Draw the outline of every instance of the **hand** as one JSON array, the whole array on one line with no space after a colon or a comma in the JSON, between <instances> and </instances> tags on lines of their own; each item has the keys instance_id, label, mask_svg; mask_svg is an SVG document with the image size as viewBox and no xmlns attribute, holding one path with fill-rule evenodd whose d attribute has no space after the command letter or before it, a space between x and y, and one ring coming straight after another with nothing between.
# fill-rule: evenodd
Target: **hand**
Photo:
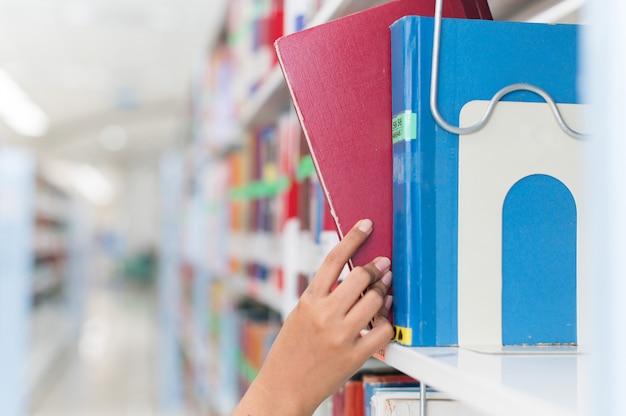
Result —
<instances>
[{"instance_id":1,"label":"hand","mask_svg":"<svg viewBox=\"0 0 626 416\"><path fill-rule=\"evenodd\" d=\"M382 256L361 267L355 267L336 288L332 290L345 264L372 232L371 220L361 220L329 253L292 312L286 319L258 375L231 416L248 415L258 416L269 415L311 415L323 400L335 392L382 346L393 338L393 330L388 318L391 297L387 295L391 280L390 260ZM370 331L362 331L370 326Z\"/></svg>"}]
</instances>

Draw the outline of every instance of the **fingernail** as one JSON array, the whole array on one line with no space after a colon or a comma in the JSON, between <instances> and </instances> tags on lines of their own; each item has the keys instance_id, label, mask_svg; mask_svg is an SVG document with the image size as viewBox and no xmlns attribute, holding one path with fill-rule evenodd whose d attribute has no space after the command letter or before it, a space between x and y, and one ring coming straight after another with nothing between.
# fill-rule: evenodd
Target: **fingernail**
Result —
<instances>
[{"instance_id":1,"label":"fingernail","mask_svg":"<svg viewBox=\"0 0 626 416\"><path fill-rule=\"evenodd\" d=\"M389 259L385 257L381 257L376 260L374 264L377 269L382 272L388 269L391 263L390 259Z\"/></svg>"},{"instance_id":2,"label":"fingernail","mask_svg":"<svg viewBox=\"0 0 626 416\"><path fill-rule=\"evenodd\" d=\"M386 286L390 286L390 285L392 278L392 274L389 270L387 273L385 273L381 279L381 280Z\"/></svg>"},{"instance_id":3,"label":"fingernail","mask_svg":"<svg viewBox=\"0 0 626 416\"><path fill-rule=\"evenodd\" d=\"M372 229L372 225L373 225L372 221L368 219L362 219L364 220L360 220L358 224L358 229L363 232L368 232Z\"/></svg>"},{"instance_id":4,"label":"fingernail","mask_svg":"<svg viewBox=\"0 0 626 416\"><path fill-rule=\"evenodd\" d=\"M391 307L393 302L393 296L391 295L387 295L385 299L385 308L388 310L390 310Z\"/></svg>"}]
</instances>

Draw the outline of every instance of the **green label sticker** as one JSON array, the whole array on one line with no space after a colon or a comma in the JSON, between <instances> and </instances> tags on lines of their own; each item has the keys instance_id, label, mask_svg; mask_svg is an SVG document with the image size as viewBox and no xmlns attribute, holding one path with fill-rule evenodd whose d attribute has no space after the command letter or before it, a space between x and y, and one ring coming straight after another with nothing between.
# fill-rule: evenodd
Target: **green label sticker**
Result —
<instances>
[{"instance_id":1,"label":"green label sticker","mask_svg":"<svg viewBox=\"0 0 626 416\"><path fill-rule=\"evenodd\" d=\"M406 110L405 112L399 114L392 119L392 142L395 143L401 141L406 141L415 139L417 136L417 114Z\"/></svg>"},{"instance_id":2,"label":"green label sticker","mask_svg":"<svg viewBox=\"0 0 626 416\"><path fill-rule=\"evenodd\" d=\"M299 162L297 167L296 176L297 181L301 181L307 178L312 177L315 173L315 168L314 164L310 155L306 155Z\"/></svg>"},{"instance_id":3,"label":"green label sticker","mask_svg":"<svg viewBox=\"0 0 626 416\"><path fill-rule=\"evenodd\" d=\"M274 197L288 190L291 185L291 180L285 176L280 176L278 179L269 181L253 181L243 186L231 189L229 196L231 200L238 201L246 201Z\"/></svg>"}]
</instances>

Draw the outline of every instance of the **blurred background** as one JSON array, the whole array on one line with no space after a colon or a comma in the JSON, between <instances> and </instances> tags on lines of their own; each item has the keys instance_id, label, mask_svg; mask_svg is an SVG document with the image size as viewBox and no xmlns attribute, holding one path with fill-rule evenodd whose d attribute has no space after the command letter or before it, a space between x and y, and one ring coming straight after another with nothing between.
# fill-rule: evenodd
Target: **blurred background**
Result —
<instances>
[{"instance_id":1,"label":"blurred background","mask_svg":"<svg viewBox=\"0 0 626 416\"><path fill-rule=\"evenodd\" d=\"M174 151L186 152L192 131L190 120L196 85L202 78L211 52L224 29L228 0L58 0L0 0L0 231L0 415L135 415L196 414L180 403L180 375L168 365L168 333L163 333L158 281L161 245L167 243L167 215L179 215L162 208L169 197L167 158ZM583 0L491 0L494 17L501 20L578 22ZM24 267L32 259L32 270Z\"/></svg>"},{"instance_id":2,"label":"blurred background","mask_svg":"<svg viewBox=\"0 0 626 416\"><path fill-rule=\"evenodd\" d=\"M34 264L30 288L0 282L0 315L12 315L0 320L0 368L0 415L162 415L158 408L158 312L156 294L157 256L161 226L159 165L164 150L178 147L185 138L194 71L199 73L209 50L224 25L226 0L143 1L85 0L42 1L0 0L0 211L18 227L1 226L0 246L4 252L20 256L15 240L33 226ZM12 276L9 260L0 265L0 279L5 280ZM32 210L37 221L30 225L27 212ZM11 308L18 296L29 300ZM11 202L18 213L11 213Z\"/></svg>"}]
</instances>

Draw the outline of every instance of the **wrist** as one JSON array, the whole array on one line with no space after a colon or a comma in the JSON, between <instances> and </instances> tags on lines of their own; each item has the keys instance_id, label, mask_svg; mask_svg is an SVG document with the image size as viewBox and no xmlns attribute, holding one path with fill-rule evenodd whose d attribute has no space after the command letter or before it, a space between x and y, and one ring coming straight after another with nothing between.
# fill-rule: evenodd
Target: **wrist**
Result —
<instances>
[{"instance_id":1,"label":"wrist","mask_svg":"<svg viewBox=\"0 0 626 416\"><path fill-rule=\"evenodd\" d=\"M258 393L263 395L272 411L267 415L283 415L306 416L311 416L315 410L314 404L310 404L311 398L307 391L306 387L300 384L289 381L289 374L274 374L269 368L265 367L265 372L263 368L253 383Z\"/></svg>"},{"instance_id":2,"label":"wrist","mask_svg":"<svg viewBox=\"0 0 626 416\"><path fill-rule=\"evenodd\" d=\"M301 397L293 391L288 389L286 390L281 388L274 383L266 384L260 373L250 386L239 403L237 407L231 416L311 416L315 409L309 410L306 404L306 397Z\"/></svg>"}]
</instances>

